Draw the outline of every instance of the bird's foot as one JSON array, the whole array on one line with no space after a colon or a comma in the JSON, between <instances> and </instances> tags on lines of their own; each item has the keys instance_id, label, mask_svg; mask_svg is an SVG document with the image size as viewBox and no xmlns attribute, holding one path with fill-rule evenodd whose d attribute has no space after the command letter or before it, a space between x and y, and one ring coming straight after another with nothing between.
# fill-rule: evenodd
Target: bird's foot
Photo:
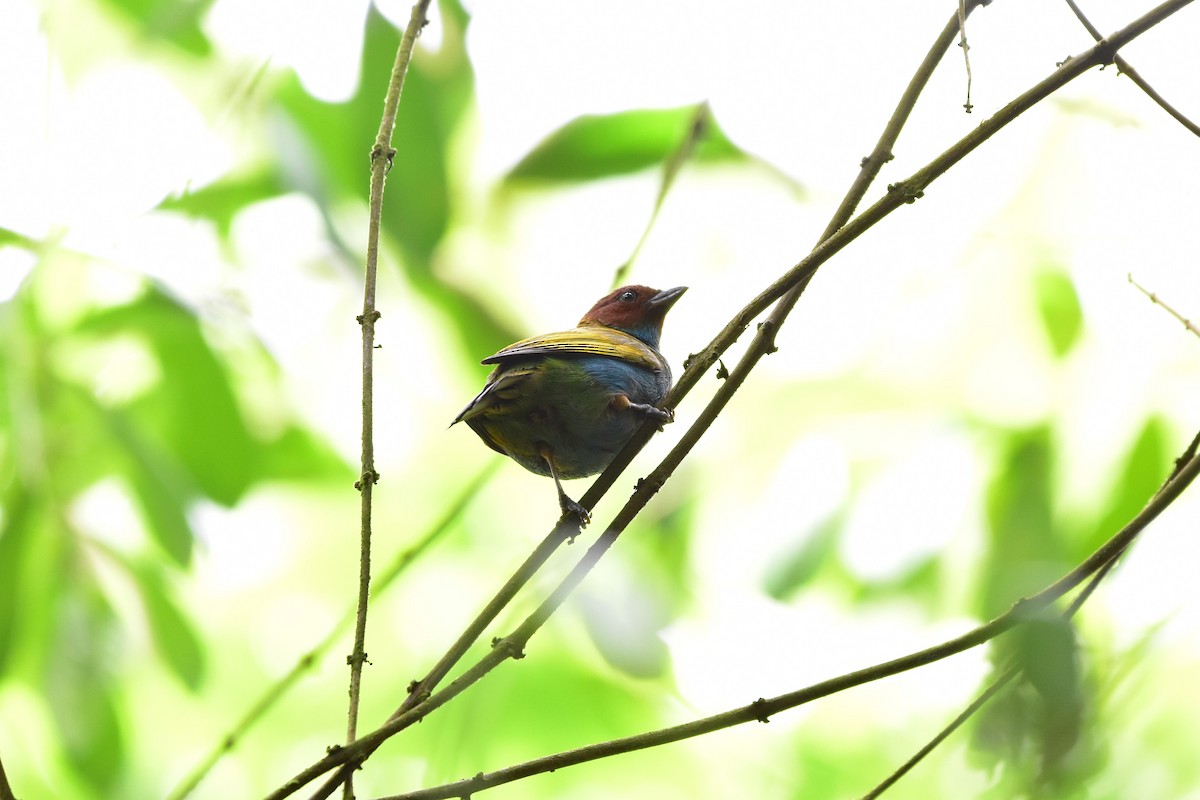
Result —
<instances>
[{"instance_id":1,"label":"bird's foot","mask_svg":"<svg viewBox=\"0 0 1200 800\"><path fill-rule=\"evenodd\" d=\"M590 511L580 504L564 494L560 495L560 507L563 513L564 517L572 516L576 518L579 524L580 528L586 527L591 519L591 515Z\"/></svg>"},{"instance_id":2,"label":"bird's foot","mask_svg":"<svg viewBox=\"0 0 1200 800\"><path fill-rule=\"evenodd\" d=\"M665 425L674 422L674 412L670 409L662 409L648 404L630 403L630 408L659 423L660 432Z\"/></svg>"}]
</instances>

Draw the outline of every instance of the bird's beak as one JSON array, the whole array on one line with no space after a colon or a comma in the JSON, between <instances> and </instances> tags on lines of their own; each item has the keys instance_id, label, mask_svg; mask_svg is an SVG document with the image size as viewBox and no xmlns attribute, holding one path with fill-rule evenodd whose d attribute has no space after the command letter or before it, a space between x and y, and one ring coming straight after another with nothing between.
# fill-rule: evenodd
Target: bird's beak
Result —
<instances>
[{"instance_id":1,"label":"bird's beak","mask_svg":"<svg viewBox=\"0 0 1200 800\"><path fill-rule=\"evenodd\" d=\"M684 286L680 286L669 289L660 291L649 299L647 303L650 308L657 309L661 309L664 313L671 308L676 301L686 292L688 287Z\"/></svg>"}]
</instances>

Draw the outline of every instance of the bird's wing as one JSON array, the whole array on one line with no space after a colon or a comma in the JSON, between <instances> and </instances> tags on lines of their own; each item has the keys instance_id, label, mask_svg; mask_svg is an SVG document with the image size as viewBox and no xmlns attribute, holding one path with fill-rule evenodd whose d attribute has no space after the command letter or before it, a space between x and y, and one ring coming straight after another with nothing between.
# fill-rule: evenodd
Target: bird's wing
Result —
<instances>
[{"instance_id":1,"label":"bird's wing","mask_svg":"<svg viewBox=\"0 0 1200 800\"><path fill-rule=\"evenodd\" d=\"M559 356L563 357L593 355L612 358L636 364L652 370L663 370L664 360L660 353L636 337L619 330L602 326L589 326L529 338L512 344L480 362L484 364L498 364L531 357Z\"/></svg>"},{"instance_id":2,"label":"bird's wing","mask_svg":"<svg viewBox=\"0 0 1200 800\"><path fill-rule=\"evenodd\" d=\"M492 373L482 391L464 407L451 424L466 421L469 425L473 419L485 415L503 414L527 392L534 391L529 383L537 384L539 375L536 365L515 365L510 367L498 369ZM505 452L488 437L478 426L472 425L480 434L488 445L499 452Z\"/></svg>"}]
</instances>

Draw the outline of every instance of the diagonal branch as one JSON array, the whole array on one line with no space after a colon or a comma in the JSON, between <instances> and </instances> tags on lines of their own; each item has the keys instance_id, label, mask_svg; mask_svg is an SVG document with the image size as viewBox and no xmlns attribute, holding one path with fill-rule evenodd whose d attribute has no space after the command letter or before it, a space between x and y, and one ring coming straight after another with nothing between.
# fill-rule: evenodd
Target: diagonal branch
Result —
<instances>
[{"instance_id":1,"label":"diagonal branch","mask_svg":"<svg viewBox=\"0 0 1200 800\"><path fill-rule=\"evenodd\" d=\"M1124 59L1117 54L1113 60L1120 73L1127 76L1146 94L1165 111L1195 135L1200 136L1200 125L1190 119L1166 100ZM1088 32L1096 41L1100 41L1102 37L1099 31L1084 14L1082 10L1074 0L1065 0L1075 15Z\"/></svg>"},{"instance_id":2,"label":"diagonal branch","mask_svg":"<svg viewBox=\"0 0 1200 800\"><path fill-rule=\"evenodd\" d=\"M938 661L989 641L1027 620L1034 618L1089 577L1101 576L1119 555L1126 550L1158 515L1180 496L1200 472L1200 458L1193 450L1190 458L1148 503L1140 513L1071 572L1036 594L1018 601L1004 614L960 636L929 648L769 699L759 699L747 705L692 722L560 753L446 785L386 797L378 800L429 800L470 796L480 791L527 777L598 759L675 742L750 722L766 722L772 715L841 691ZM993 685L975 705L982 705L999 687ZM1072 614L1079 609L1079 602L1072 604L1067 613ZM1013 676L1006 673L1002 680L1008 681Z\"/></svg>"},{"instance_id":3,"label":"diagonal branch","mask_svg":"<svg viewBox=\"0 0 1200 800\"><path fill-rule=\"evenodd\" d=\"M1177 320L1183 324L1185 328L1196 336L1200 337L1200 330L1195 323L1183 316L1173 308L1161 300L1156 293L1147 290L1135 281L1131 273L1127 276L1129 282L1140 291L1153 303L1161 307Z\"/></svg>"},{"instance_id":4,"label":"diagonal branch","mask_svg":"<svg viewBox=\"0 0 1200 800\"><path fill-rule=\"evenodd\" d=\"M1010 666L997 678L965 709L923 746L907 761L859 800L875 800L912 769L1006 686L1019 674L1017 666ZM1092 575L1087 584L1073 600L1063 614L1064 618L1071 619L1091 596L1132 544L1132 542L1124 548L1116 552ZM1157 492L1156 498L1178 477L1184 466L1194 460L1200 443L1200 433L1198 433L1180 458L1176 462L1171 474Z\"/></svg>"}]
</instances>

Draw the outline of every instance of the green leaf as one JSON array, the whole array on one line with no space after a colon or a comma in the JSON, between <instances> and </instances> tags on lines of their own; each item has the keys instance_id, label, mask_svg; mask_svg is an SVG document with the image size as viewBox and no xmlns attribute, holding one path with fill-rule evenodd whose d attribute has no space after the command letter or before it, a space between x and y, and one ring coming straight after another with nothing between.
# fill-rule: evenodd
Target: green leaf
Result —
<instances>
[{"instance_id":1,"label":"green leaf","mask_svg":"<svg viewBox=\"0 0 1200 800\"><path fill-rule=\"evenodd\" d=\"M30 495L22 490L10 490L4 496L2 522L0 526L0 675L9 674L9 665L23 638L28 639L31 615L22 612L29 604L39 602L44 592L36 591L39 577L28 563L28 549L35 544L37 529Z\"/></svg>"},{"instance_id":2,"label":"green leaf","mask_svg":"<svg viewBox=\"0 0 1200 800\"><path fill-rule=\"evenodd\" d=\"M1061 358L1067 354L1079 340L1083 325L1082 311L1074 285L1065 271L1055 266L1044 266L1034 275L1034 285L1038 309L1043 327L1055 356Z\"/></svg>"},{"instance_id":3,"label":"green leaf","mask_svg":"<svg viewBox=\"0 0 1200 800\"><path fill-rule=\"evenodd\" d=\"M194 55L202 56L211 53L211 44L202 30L202 23L213 0L110 0L107 4L136 26L145 38L166 40Z\"/></svg>"},{"instance_id":4,"label":"green leaf","mask_svg":"<svg viewBox=\"0 0 1200 800\"><path fill-rule=\"evenodd\" d=\"M660 633L667 620L667 609L662 597L649 585L630 580L619 580L614 584L616 591L585 591L579 601L587 631L600 654L615 669L637 678L652 678L663 675L669 664L669 653Z\"/></svg>"},{"instance_id":5,"label":"green leaf","mask_svg":"<svg viewBox=\"0 0 1200 800\"><path fill-rule=\"evenodd\" d=\"M1076 556L1090 554L1098 544L1110 537L1138 514L1156 492L1169 473L1171 458L1168 454L1168 426L1161 417L1155 416L1147 420L1126 456L1124 465L1111 491L1100 494L1106 502L1090 536L1081 538L1077 545Z\"/></svg>"},{"instance_id":6,"label":"green leaf","mask_svg":"<svg viewBox=\"0 0 1200 800\"><path fill-rule=\"evenodd\" d=\"M1079 710L1081 686L1078 643L1071 622L1055 611L1023 623L1011 634L1016 666L1021 668L1024 677L1036 689L1047 709L1055 716L1069 709Z\"/></svg>"},{"instance_id":7,"label":"green leaf","mask_svg":"<svg viewBox=\"0 0 1200 800\"><path fill-rule=\"evenodd\" d=\"M983 574L981 614L988 619L1006 608L1019 597L1041 588L1060 576L1066 565L1062 544L1054 523L1052 508L1053 448L1049 428L1041 426L1010 434L1006 443L1007 452L987 492L988 552Z\"/></svg>"},{"instance_id":8,"label":"green leaf","mask_svg":"<svg viewBox=\"0 0 1200 800\"><path fill-rule=\"evenodd\" d=\"M222 236L227 237L234 217L243 209L255 203L276 197L284 193L286 189L278 175L266 169L251 174L224 178L212 184L179 196L166 198L159 205L160 209L180 212L197 218L210 220L215 223Z\"/></svg>"},{"instance_id":9,"label":"green leaf","mask_svg":"<svg viewBox=\"0 0 1200 800\"><path fill-rule=\"evenodd\" d=\"M458 335L465 350L473 354L488 354L522 336L492 313L488 304L466 291L444 281L434 273L435 253L450 226L452 185L447 152L473 100L474 77L465 49L465 15L456 4L443 2L444 37L441 50L435 54L417 52L410 63L399 106L393 140L396 152L387 180L382 225L387 237L398 245L404 256L401 265L410 284L434 307L442 311L446 325ZM343 196L369 202L370 154L377 136L382 108L401 33L372 7L367 15L358 88L349 102L331 104L309 96L295 78L287 80L279 91L279 102L300 133L301 147L281 147L283 178L313 196L329 222ZM337 240L337 232L330 221L330 235ZM347 253L357 261L361 253Z\"/></svg>"},{"instance_id":10,"label":"green leaf","mask_svg":"<svg viewBox=\"0 0 1200 800\"><path fill-rule=\"evenodd\" d=\"M821 568L828 562L836 547L841 521L839 517L831 517L805 537L798 546L773 561L765 580L765 590L770 597L782 601L791 597L817 575Z\"/></svg>"},{"instance_id":11,"label":"green leaf","mask_svg":"<svg viewBox=\"0 0 1200 800\"><path fill-rule=\"evenodd\" d=\"M151 638L159 655L175 675L191 690L199 689L205 673L205 659L202 644L191 623L174 602L163 582L161 571L144 567L132 569L131 573L141 594Z\"/></svg>"},{"instance_id":12,"label":"green leaf","mask_svg":"<svg viewBox=\"0 0 1200 800\"><path fill-rule=\"evenodd\" d=\"M46 695L68 759L80 776L101 795L110 796L124 765L124 738L117 712L114 686L111 678L112 640L116 626L116 617L108 603L89 579L80 583L64 582L55 603L54 636L47 649L44 664Z\"/></svg>"},{"instance_id":13,"label":"green leaf","mask_svg":"<svg viewBox=\"0 0 1200 800\"><path fill-rule=\"evenodd\" d=\"M635 172L664 162L689 133L695 111L694 105L679 108L624 111L607 115L585 115L572 120L542 141L505 176L508 181L535 180L585 181ZM725 135L710 115L705 133L692 154L697 161L739 160L746 157Z\"/></svg>"},{"instance_id":14,"label":"green leaf","mask_svg":"<svg viewBox=\"0 0 1200 800\"><path fill-rule=\"evenodd\" d=\"M143 519L151 536L180 567L189 565L194 541L194 533L186 516L187 506L192 499L194 486L181 473L179 465L166 453L161 452L139 435L131 421L120 411L105 413L112 430L127 457L124 472L125 481L142 511Z\"/></svg>"},{"instance_id":15,"label":"green leaf","mask_svg":"<svg viewBox=\"0 0 1200 800\"><path fill-rule=\"evenodd\" d=\"M331 447L304 428L293 425L285 429L275 441L262 446L260 453L259 475L261 480L304 480L311 481L322 480L347 481L356 473Z\"/></svg>"},{"instance_id":16,"label":"green leaf","mask_svg":"<svg viewBox=\"0 0 1200 800\"><path fill-rule=\"evenodd\" d=\"M137 425L143 435L179 463L204 494L224 506L235 503L256 478L255 468L258 444L249 432L236 401L228 373L204 337L198 318L188 309L153 286L144 296L129 304L100 311L80 322L79 331L103 334L118 332L139 334L157 358L162 378L154 387L129 405L128 419Z\"/></svg>"},{"instance_id":17,"label":"green leaf","mask_svg":"<svg viewBox=\"0 0 1200 800\"><path fill-rule=\"evenodd\" d=\"M1013 785L1039 786L1043 789L1035 794L1043 796L1062 796L1058 793L1046 794L1046 787L1062 787L1078 782L1097 767L1092 744L1084 739L1087 700L1082 673L1079 645L1071 622L1055 610L1048 610L1040 616L1022 623L1007 636L996 643L993 655L998 670L1012 666L1021 670L1016 679L986 707L977 727L973 744L982 750L980 757L997 759L1011 775ZM1087 757L1066 759L1083 742L1080 752Z\"/></svg>"}]
</instances>

